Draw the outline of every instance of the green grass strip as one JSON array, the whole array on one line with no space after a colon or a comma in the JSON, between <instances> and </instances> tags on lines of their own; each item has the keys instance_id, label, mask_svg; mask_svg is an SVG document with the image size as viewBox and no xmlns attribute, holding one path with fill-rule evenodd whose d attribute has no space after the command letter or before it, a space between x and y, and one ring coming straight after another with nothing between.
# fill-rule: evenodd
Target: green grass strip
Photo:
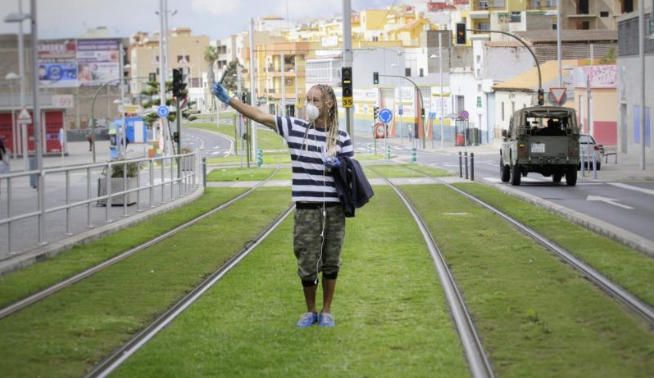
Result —
<instances>
[{"instance_id":1,"label":"green grass strip","mask_svg":"<svg viewBox=\"0 0 654 378\"><path fill-rule=\"evenodd\" d=\"M498 375L504 377L651 377L654 373L654 334L641 319L632 314L528 237L524 236L496 215L484 209L444 186L404 186L428 224L458 283Z\"/></svg>"},{"instance_id":2,"label":"green grass strip","mask_svg":"<svg viewBox=\"0 0 654 378\"><path fill-rule=\"evenodd\" d=\"M207 181L219 182L232 181L260 181L265 179L271 175L275 170L275 168L258 168L220 168L212 170L207 176Z\"/></svg>"},{"instance_id":3,"label":"green grass strip","mask_svg":"<svg viewBox=\"0 0 654 378\"><path fill-rule=\"evenodd\" d=\"M651 305L654 305L654 260L630 248L608 238L597 234L558 215L520 199L506 194L494 188L477 184L456 184L459 188L474 195L531 227L564 248L605 275L610 279Z\"/></svg>"},{"instance_id":4,"label":"green grass strip","mask_svg":"<svg viewBox=\"0 0 654 378\"><path fill-rule=\"evenodd\" d=\"M130 249L202 214L236 196L246 189L241 188L237 189L224 189L220 190L207 188L203 196L190 204L150 218L97 240L84 244L77 245L69 250L54 257L0 277L0 307L3 307L98 264L120 253Z\"/></svg>"},{"instance_id":5,"label":"green grass strip","mask_svg":"<svg viewBox=\"0 0 654 378\"><path fill-rule=\"evenodd\" d=\"M3 377L27 377L46 376L51 377L80 376L97 362L127 340L183 295L240 249L277 215L287 208L290 198L287 190L263 188L224 210L201 221L180 233L38 303L0 321L0 369Z\"/></svg>"},{"instance_id":6,"label":"green grass strip","mask_svg":"<svg viewBox=\"0 0 654 378\"><path fill-rule=\"evenodd\" d=\"M382 177L401 178L406 178L425 177L429 176L436 177L449 176L450 172L436 168L421 166L416 165L418 164L388 164L386 165L377 165L366 167L364 166L365 175L369 178L378 178Z\"/></svg>"},{"instance_id":7,"label":"green grass strip","mask_svg":"<svg viewBox=\"0 0 654 378\"><path fill-rule=\"evenodd\" d=\"M305 310L292 249L292 219L288 220L261 245L186 312L121 367L114 375L127 377L194 376L241 376L304 377L314 375L325 377L465 377L468 372L457 335L451 321L432 261L414 221L389 188L377 187L375 198L352 219L347 220L346 240L342 254L343 264L339 277L333 309L337 325L331 329L318 328L296 329L295 322Z\"/></svg>"},{"instance_id":8,"label":"green grass strip","mask_svg":"<svg viewBox=\"0 0 654 378\"><path fill-rule=\"evenodd\" d=\"M257 148L260 148L264 150L287 150L286 141L271 129L261 127L257 129ZM230 120L230 125L224 125L221 116L221 124L219 127L214 123L208 123L196 122L187 124L187 127L202 129L227 135L232 139L237 140L239 144L238 147L240 151L245 145L242 139L238 138L235 138L235 129Z\"/></svg>"}]
</instances>

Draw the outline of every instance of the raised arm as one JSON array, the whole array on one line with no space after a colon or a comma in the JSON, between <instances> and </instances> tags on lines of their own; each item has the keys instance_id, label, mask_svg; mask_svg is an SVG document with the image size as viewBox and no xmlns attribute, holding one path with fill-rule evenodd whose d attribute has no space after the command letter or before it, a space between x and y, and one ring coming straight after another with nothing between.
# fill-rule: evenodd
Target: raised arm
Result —
<instances>
[{"instance_id":1,"label":"raised arm","mask_svg":"<svg viewBox=\"0 0 654 378\"><path fill-rule=\"evenodd\" d=\"M274 116L248 104L244 103L235 96L230 96L225 88L217 82L212 88L212 93L222 102L230 106L240 113L249 118L272 129L276 129L276 122Z\"/></svg>"}]
</instances>

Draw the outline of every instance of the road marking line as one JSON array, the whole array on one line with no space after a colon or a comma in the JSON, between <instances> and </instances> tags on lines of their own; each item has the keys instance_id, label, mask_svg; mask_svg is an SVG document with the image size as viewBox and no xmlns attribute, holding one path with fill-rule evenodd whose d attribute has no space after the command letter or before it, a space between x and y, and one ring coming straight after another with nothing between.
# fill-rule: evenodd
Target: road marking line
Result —
<instances>
[{"instance_id":1,"label":"road marking line","mask_svg":"<svg viewBox=\"0 0 654 378\"><path fill-rule=\"evenodd\" d=\"M648 189L643 188L631 185L620 183L607 183L610 185L618 187L629 190L637 191L643 193L651 195L654 195L654 190Z\"/></svg>"},{"instance_id":2,"label":"road marking line","mask_svg":"<svg viewBox=\"0 0 654 378\"><path fill-rule=\"evenodd\" d=\"M618 203L616 199L606 197L589 195L586 199L588 201L598 201L606 203L611 205L620 207L626 209L633 209L633 207L619 203Z\"/></svg>"}]
</instances>

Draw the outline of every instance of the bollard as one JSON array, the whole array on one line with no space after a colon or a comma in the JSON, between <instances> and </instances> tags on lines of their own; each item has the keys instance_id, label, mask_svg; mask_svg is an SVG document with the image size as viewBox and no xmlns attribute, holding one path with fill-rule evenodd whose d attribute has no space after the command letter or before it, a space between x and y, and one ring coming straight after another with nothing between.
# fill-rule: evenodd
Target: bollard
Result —
<instances>
[{"instance_id":1,"label":"bollard","mask_svg":"<svg viewBox=\"0 0 654 378\"><path fill-rule=\"evenodd\" d=\"M474 181L474 153L471 153L470 156L470 180L473 181Z\"/></svg>"},{"instance_id":2,"label":"bollard","mask_svg":"<svg viewBox=\"0 0 654 378\"><path fill-rule=\"evenodd\" d=\"M206 157L203 157L202 160L202 165L203 183L203 187L206 188L207 184L207 170Z\"/></svg>"},{"instance_id":3,"label":"bollard","mask_svg":"<svg viewBox=\"0 0 654 378\"><path fill-rule=\"evenodd\" d=\"M466 181L468 178L468 153L466 152L464 152L464 158L465 176Z\"/></svg>"},{"instance_id":4,"label":"bollard","mask_svg":"<svg viewBox=\"0 0 654 378\"><path fill-rule=\"evenodd\" d=\"M597 180L596 179L598 178L597 173L596 159L596 155L597 151L593 149L592 160L593 179Z\"/></svg>"},{"instance_id":5,"label":"bollard","mask_svg":"<svg viewBox=\"0 0 654 378\"><path fill-rule=\"evenodd\" d=\"M461 179L463 176L462 159L462 152L460 151L458 152L459 162L459 175Z\"/></svg>"},{"instance_id":6,"label":"bollard","mask_svg":"<svg viewBox=\"0 0 654 378\"><path fill-rule=\"evenodd\" d=\"M257 167L261 167L263 163L263 150L259 148L258 148L256 152L256 161Z\"/></svg>"},{"instance_id":7,"label":"bollard","mask_svg":"<svg viewBox=\"0 0 654 378\"><path fill-rule=\"evenodd\" d=\"M414 148L413 146L411 156L411 160L414 164L417 161L416 150L415 146Z\"/></svg>"}]
</instances>

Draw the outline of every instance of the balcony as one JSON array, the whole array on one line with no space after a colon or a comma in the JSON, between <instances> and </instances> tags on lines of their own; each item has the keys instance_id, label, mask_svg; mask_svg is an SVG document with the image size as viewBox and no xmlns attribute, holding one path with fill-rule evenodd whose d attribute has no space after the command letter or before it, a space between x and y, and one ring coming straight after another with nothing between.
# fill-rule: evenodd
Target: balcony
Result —
<instances>
[{"instance_id":1,"label":"balcony","mask_svg":"<svg viewBox=\"0 0 654 378\"><path fill-rule=\"evenodd\" d=\"M556 9L556 0L529 0L527 4L527 10L543 10Z\"/></svg>"},{"instance_id":2,"label":"balcony","mask_svg":"<svg viewBox=\"0 0 654 378\"><path fill-rule=\"evenodd\" d=\"M506 6L506 0L477 0L472 2L472 11L479 11L500 10L504 10Z\"/></svg>"}]
</instances>

